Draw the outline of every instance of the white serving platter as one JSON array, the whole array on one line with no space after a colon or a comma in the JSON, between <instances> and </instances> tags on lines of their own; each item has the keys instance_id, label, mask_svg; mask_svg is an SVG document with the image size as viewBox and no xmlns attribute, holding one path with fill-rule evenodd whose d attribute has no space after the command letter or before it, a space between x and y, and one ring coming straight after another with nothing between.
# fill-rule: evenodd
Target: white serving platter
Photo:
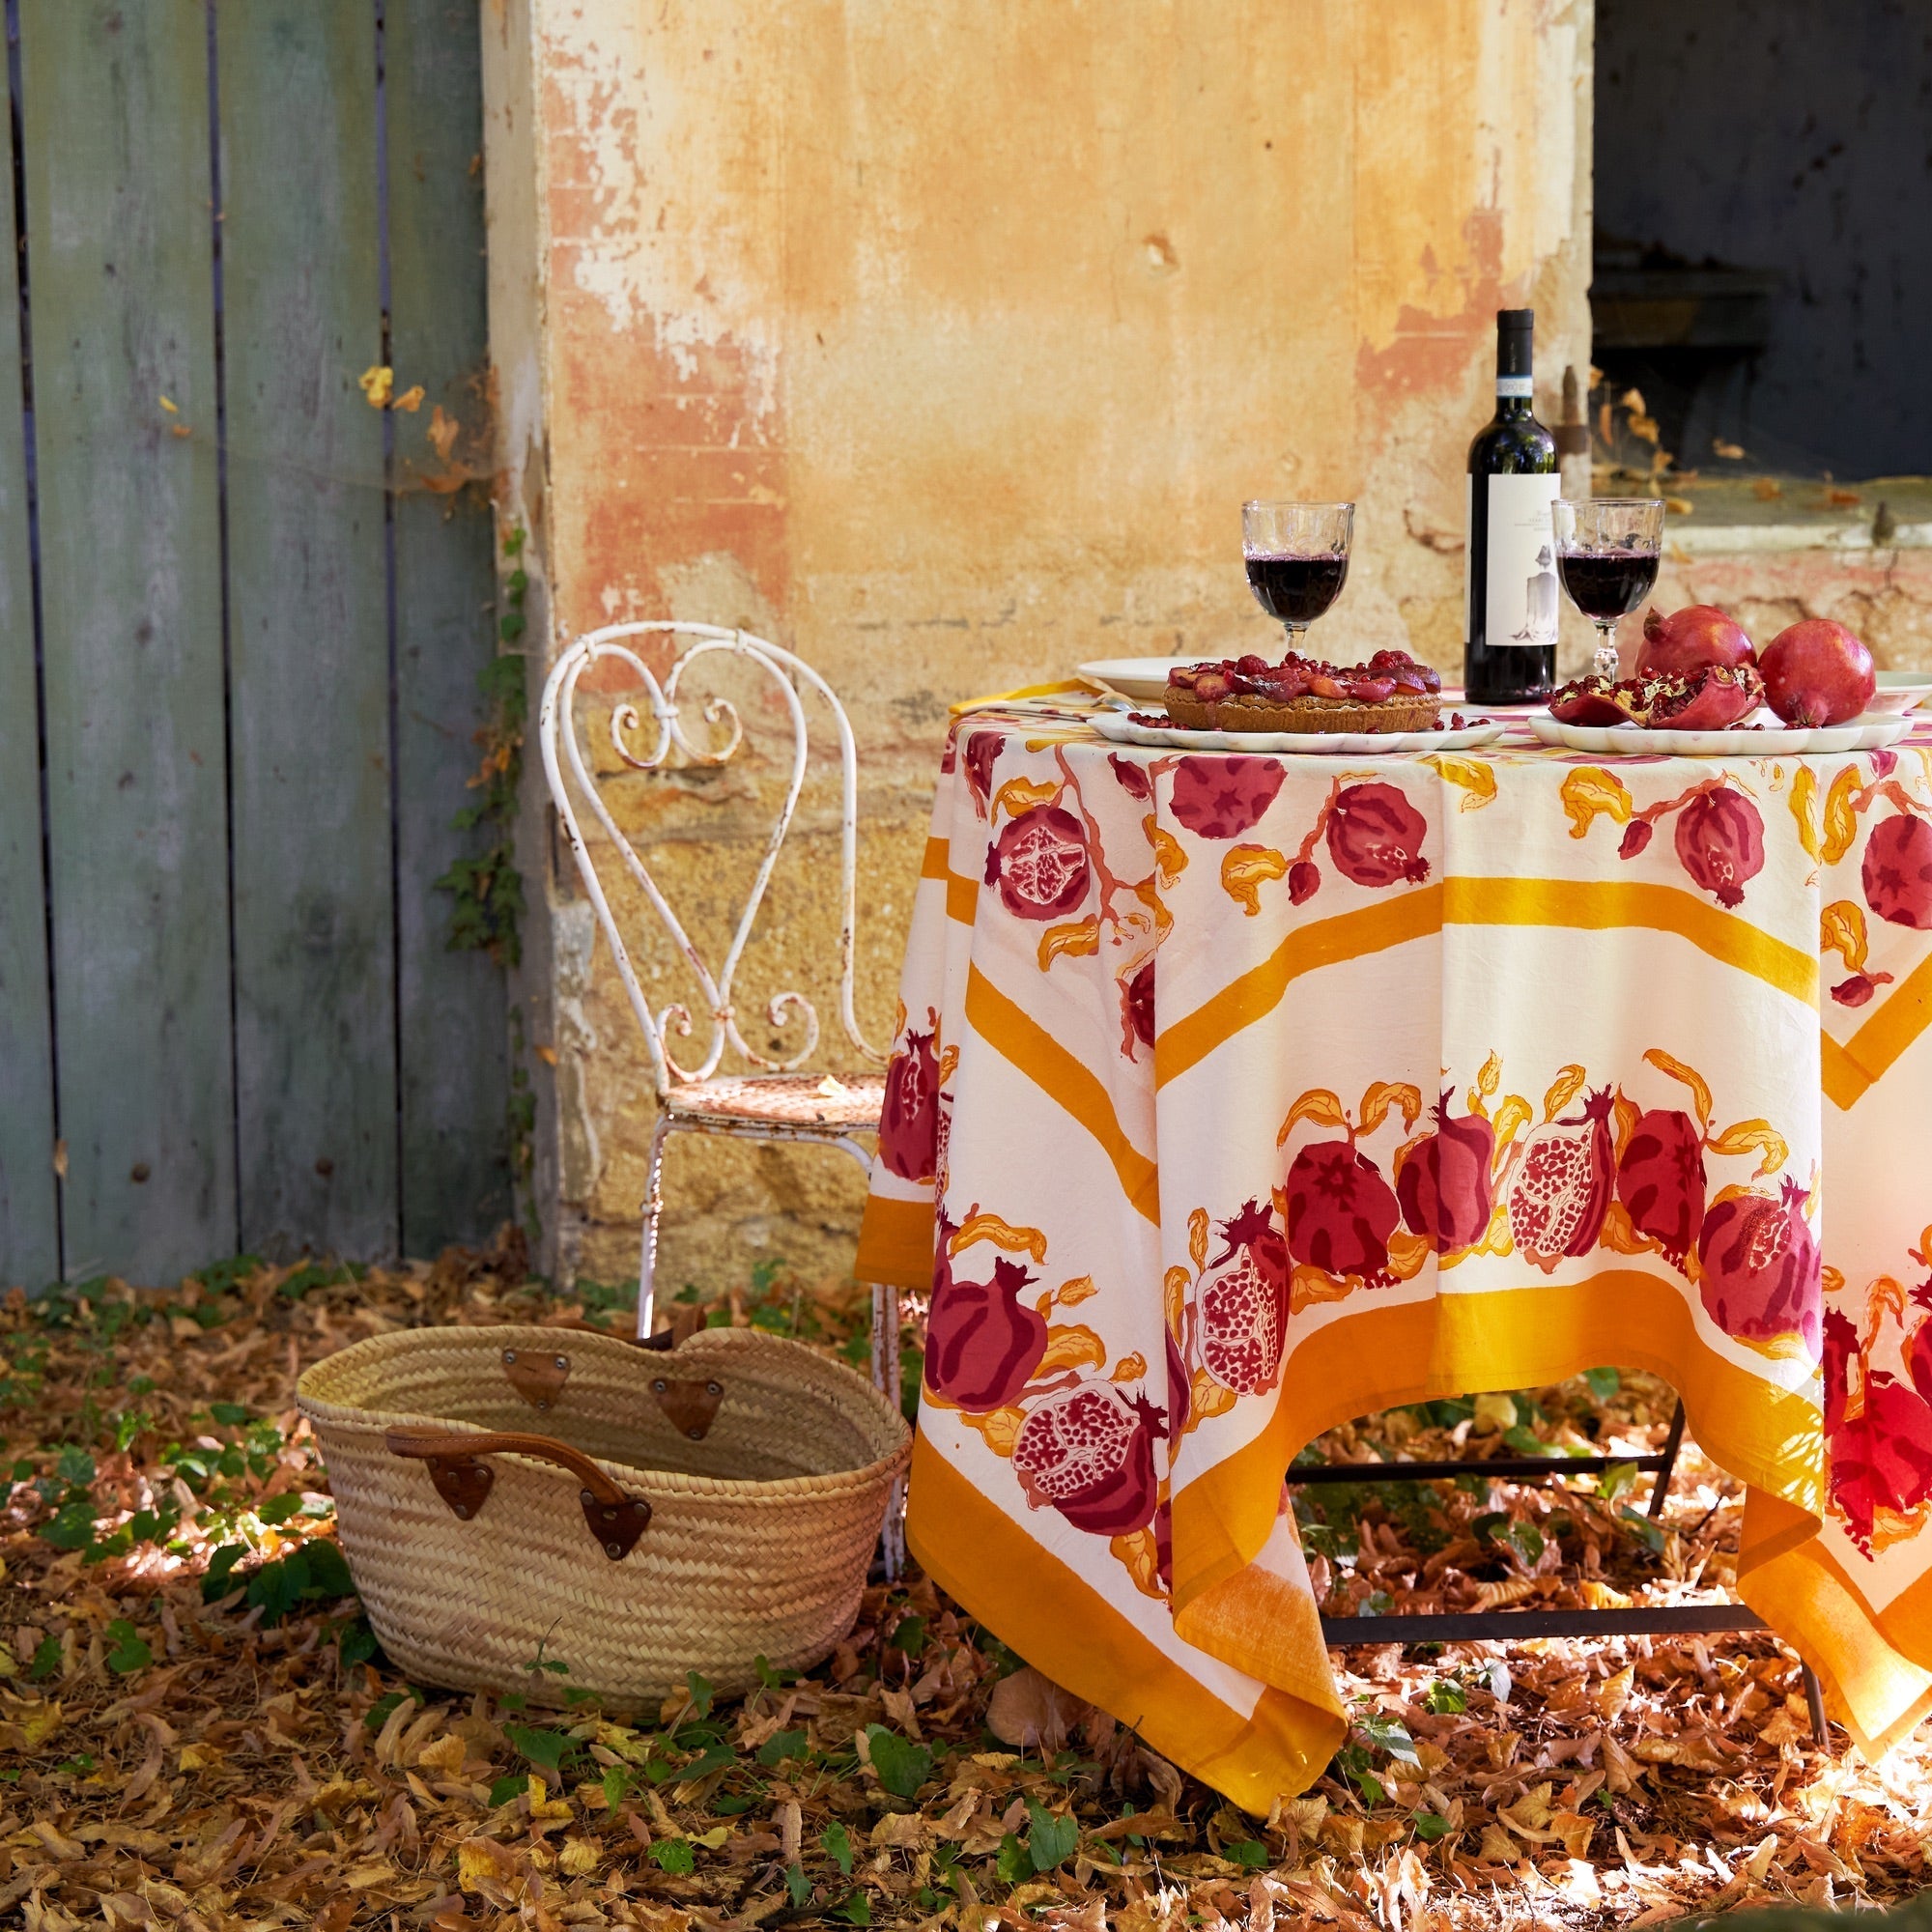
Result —
<instances>
[{"instance_id":1,"label":"white serving platter","mask_svg":"<svg viewBox=\"0 0 1932 1932\"><path fill-rule=\"evenodd\" d=\"M1653 729L1634 724L1607 726L1564 724L1542 710L1525 721L1542 744L1602 755L1685 755L1708 757L1747 757L1829 753L1877 749L1897 741L1914 727L1911 716L1867 713L1841 725L1808 728L1774 724L1761 729L1745 726L1715 730Z\"/></svg>"},{"instance_id":2,"label":"white serving platter","mask_svg":"<svg viewBox=\"0 0 1932 1932\"><path fill-rule=\"evenodd\" d=\"M1877 689L1866 715L1902 715L1920 707L1932 694L1932 679L1919 672L1908 671L1882 671L1877 673Z\"/></svg>"},{"instance_id":3,"label":"white serving platter","mask_svg":"<svg viewBox=\"0 0 1932 1932\"><path fill-rule=\"evenodd\" d=\"M1459 729L1380 733L1269 733L1207 730L1140 724L1122 711L1098 713L1090 722L1096 732L1111 742L1198 752L1325 754L1355 756L1399 754L1469 749L1493 743L1504 734L1505 724L1487 717Z\"/></svg>"}]
</instances>

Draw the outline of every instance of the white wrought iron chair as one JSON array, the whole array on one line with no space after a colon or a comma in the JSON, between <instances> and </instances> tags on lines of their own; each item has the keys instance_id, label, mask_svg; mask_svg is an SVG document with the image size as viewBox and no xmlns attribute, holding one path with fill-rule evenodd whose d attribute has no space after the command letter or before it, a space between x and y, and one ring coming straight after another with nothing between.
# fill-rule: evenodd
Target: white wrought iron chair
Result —
<instances>
[{"instance_id":1,"label":"white wrought iron chair","mask_svg":"<svg viewBox=\"0 0 1932 1932\"><path fill-rule=\"evenodd\" d=\"M841 778L839 1021L857 1055L880 1067L887 1058L861 1034L854 1011L857 827L857 759L850 723L834 691L814 668L782 647L741 631L683 622L648 621L607 626L570 642L549 674L540 707L539 733L545 771L559 820L650 1054L658 1104L642 1212L637 1327L639 1340L653 1340L654 1292L666 1143L674 1132L819 1145L843 1151L869 1173L872 1154L854 1136L876 1136L884 1094L884 1077L871 1073L846 1082L798 1072L820 1041L819 1017L810 1001L795 990L777 993L764 1015L774 1029L801 1023L804 1037L787 1059L762 1055L743 1037L734 1009L734 980L806 781L810 748L801 686L821 697L837 729ZM714 976L631 838L622 832L599 790L580 741L575 710L578 683L591 665L615 660L643 687L651 712L647 727L636 699L619 695L611 715L610 741L624 767L641 772L661 771L673 751L695 765L723 766L744 742L744 724L735 707L721 697L680 701L681 681L694 663L720 652L761 669L781 700L792 733L790 772L783 798L720 971ZM688 1067L675 1059L668 1041L694 1034L692 1011L677 1001L653 1013L580 824L563 770L566 763L577 792L589 804L609 845L686 962L708 1011L711 1031L703 1055ZM872 1368L874 1383L898 1400L898 1309L895 1292L874 1286L872 1299ZM661 682L628 640L666 636L692 639ZM756 1071L734 1075L718 1071L727 1048ZM708 744L689 731L686 707L700 708Z\"/></svg>"}]
</instances>

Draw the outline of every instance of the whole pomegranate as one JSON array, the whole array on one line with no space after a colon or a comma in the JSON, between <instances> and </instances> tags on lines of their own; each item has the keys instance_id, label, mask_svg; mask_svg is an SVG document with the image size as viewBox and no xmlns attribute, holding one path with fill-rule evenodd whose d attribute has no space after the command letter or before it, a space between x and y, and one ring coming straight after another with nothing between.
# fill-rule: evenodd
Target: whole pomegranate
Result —
<instances>
[{"instance_id":1,"label":"whole pomegranate","mask_svg":"<svg viewBox=\"0 0 1932 1932\"><path fill-rule=\"evenodd\" d=\"M1861 882L1867 903L1877 915L1888 922L1918 929L1932 928L1932 825L1913 814L1898 814L1879 824L1871 833L1862 864Z\"/></svg>"},{"instance_id":2,"label":"whole pomegranate","mask_svg":"<svg viewBox=\"0 0 1932 1932\"><path fill-rule=\"evenodd\" d=\"M1175 816L1183 827L1204 838L1222 839L1234 838L1257 823L1280 792L1286 777L1285 767L1275 760L1251 756L1205 757L1183 756L1175 767L1172 797Z\"/></svg>"},{"instance_id":3,"label":"whole pomegranate","mask_svg":"<svg viewBox=\"0 0 1932 1932\"><path fill-rule=\"evenodd\" d=\"M1727 613L1713 605L1692 605L1664 617L1653 606L1646 614L1635 668L1638 678L1661 674L1689 675L1709 665L1735 668L1753 662L1753 648L1749 637Z\"/></svg>"},{"instance_id":4,"label":"whole pomegranate","mask_svg":"<svg viewBox=\"0 0 1932 1932\"><path fill-rule=\"evenodd\" d=\"M1348 786L1336 799L1327 821L1326 843L1337 867L1355 884L1380 889L1401 880L1418 882L1427 878L1430 865L1419 853L1428 829L1425 819L1400 788L1385 782L1376 781Z\"/></svg>"},{"instance_id":5,"label":"whole pomegranate","mask_svg":"<svg viewBox=\"0 0 1932 1932\"><path fill-rule=\"evenodd\" d=\"M1745 884L1764 867L1763 821L1755 806L1742 792L1728 786L1694 797L1678 815L1674 841L1679 861L1695 883L1727 908L1742 904Z\"/></svg>"},{"instance_id":6,"label":"whole pomegranate","mask_svg":"<svg viewBox=\"0 0 1932 1932\"><path fill-rule=\"evenodd\" d=\"M1680 1269L1696 1241L1703 1223L1707 1180L1701 1129L1690 1116L1678 1110L1657 1110L1640 1115L1617 1166L1616 1196L1628 1211L1634 1228L1661 1243L1665 1259Z\"/></svg>"},{"instance_id":7,"label":"whole pomegranate","mask_svg":"<svg viewBox=\"0 0 1932 1932\"><path fill-rule=\"evenodd\" d=\"M1130 1401L1112 1382L1088 1382L1048 1396L1031 1409L1013 1440L1012 1464L1031 1507L1052 1506L1078 1529L1109 1537L1134 1533L1151 1521L1158 1497L1151 1444L1163 1414L1141 1395Z\"/></svg>"},{"instance_id":8,"label":"whole pomegranate","mask_svg":"<svg viewBox=\"0 0 1932 1932\"><path fill-rule=\"evenodd\" d=\"M1226 1249L1208 1265L1222 1270L1205 1283L1199 1297L1202 1360L1211 1376L1237 1394L1262 1393L1273 1387L1279 1378L1289 1303L1289 1254L1282 1235L1274 1228L1271 1209L1258 1201L1250 1201L1221 1227Z\"/></svg>"},{"instance_id":9,"label":"whole pomegranate","mask_svg":"<svg viewBox=\"0 0 1932 1932\"><path fill-rule=\"evenodd\" d=\"M1293 1261L1339 1277L1359 1276L1368 1287L1389 1285L1387 1243L1401 1217L1398 1200L1375 1164L1345 1141L1304 1146L1289 1169L1286 1181L1287 1248Z\"/></svg>"},{"instance_id":10,"label":"whole pomegranate","mask_svg":"<svg viewBox=\"0 0 1932 1932\"><path fill-rule=\"evenodd\" d=\"M1037 1278L1018 1263L1004 1257L996 1259L991 1282L972 1283L954 1277L936 1285L928 1321L923 1378L932 1392L957 1406L979 1412L1006 1406L1014 1400L1037 1369L1047 1348L1047 1324L1037 1310L1017 1298Z\"/></svg>"},{"instance_id":11,"label":"whole pomegranate","mask_svg":"<svg viewBox=\"0 0 1932 1932\"><path fill-rule=\"evenodd\" d=\"M1092 870L1082 823L1058 806L1041 804L1011 818L988 852L985 883L997 884L1003 905L1015 916L1040 922L1066 918L1086 897Z\"/></svg>"},{"instance_id":12,"label":"whole pomegranate","mask_svg":"<svg viewBox=\"0 0 1932 1932\"><path fill-rule=\"evenodd\" d=\"M1478 1114L1451 1115L1452 1089L1447 1089L1433 1112L1437 1130L1413 1147L1397 1171L1396 1190L1405 1222L1413 1233L1428 1239L1438 1252L1452 1252L1482 1240L1492 1213L1494 1129L1488 1119Z\"/></svg>"},{"instance_id":13,"label":"whole pomegranate","mask_svg":"<svg viewBox=\"0 0 1932 1932\"><path fill-rule=\"evenodd\" d=\"M1705 1214L1697 1248L1701 1266L1700 1296L1707 1312L1727 1336L1759 1341L1796 1333L1814 1353L1821 1340L1822 1302L1820 1254L1804 1213L1809 1191L1787 1176L1776 1198L1750 1191L1722 1200Z\"/></svg>"},{"instance_id":14,"label":"whole pomegranate","mask_svg":"<svg viewBox=\"0 0 1932 1932\"><path fill-rule=\"evenodd\" d=\"M902 1179L915 1181L928 1181L935 1174L938 1125L938 1069L933 1049L934 1030L907 1032L904 1044L887 1068L878 1138L878 1153L889 1171Z\"/></svg>"},{"instance_id":15,"label":"whole pomegranate","mask_svg":"<svg viewBox=\"0 0 1932 1932\"><path fill-rule=\"evenodd\" d=\"M1608 1122L1613 1092L1607 1087L1587 1096L1580 1116L1548 1122L1532 1131L1525 1141L1510 1187L1507 1205L1512 1235L1518 1251L1548 1274L1563 1258L1587 1255L1599 1237L1612 1189L1615 1165Z\"/></svg>"},{"instance_id":16,"label":"whole pomegranate","mask_svg":"<svg viewBox=\"0 0 1932 1932\"><path fill-rule=\"evenodd\" d=\"M1861 715L1877 690L1874 668L1867 646L1844 626L1826 618L1806 618L1788 627L1761 653L1759 662L1771 709L1789 724L1811 727L1838 724Z\"/></svg>"}]
</instances>

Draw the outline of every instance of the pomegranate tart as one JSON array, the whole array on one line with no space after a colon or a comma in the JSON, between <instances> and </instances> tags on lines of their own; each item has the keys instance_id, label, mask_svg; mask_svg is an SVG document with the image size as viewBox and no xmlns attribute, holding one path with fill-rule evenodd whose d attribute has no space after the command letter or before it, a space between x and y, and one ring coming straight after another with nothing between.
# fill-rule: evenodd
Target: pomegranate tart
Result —
<instances>
[{"instance_id":1,"label":"pomegranate tart","mask_svg":"<svg viewBox=\"0 0 1932 1932\"><path fill-rule=\"evenodd\" d=\"M1263 733L1394 733L1439 728L1440 674L1398 650L1381 650L1365 665L1339 667L1291 654L1273 666L1257 656L1177 667L1169 672L1165 702L1169 722L1183 728Z\"/></svg>"}]
</instances>

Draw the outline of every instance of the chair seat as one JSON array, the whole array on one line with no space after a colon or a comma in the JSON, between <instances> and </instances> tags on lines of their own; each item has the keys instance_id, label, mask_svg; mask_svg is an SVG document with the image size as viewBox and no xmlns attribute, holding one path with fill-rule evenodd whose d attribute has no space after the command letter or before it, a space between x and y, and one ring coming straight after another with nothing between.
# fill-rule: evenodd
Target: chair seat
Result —
<instances>
[{"instance_id":1,"label":"chair seat","mask_svg":"<svg viewBox=\"0 0 1932 1932\"><path fill-rule=\"evenodd\" d=\"M886 1086L882 1076L864 1076L847 1081L811 1073L713 1078L670 1087L667 1095L666 1108L672 1117L691 1121L819 1127L842 1130L878 1128Z\"/></svg>"}]
</instances>

